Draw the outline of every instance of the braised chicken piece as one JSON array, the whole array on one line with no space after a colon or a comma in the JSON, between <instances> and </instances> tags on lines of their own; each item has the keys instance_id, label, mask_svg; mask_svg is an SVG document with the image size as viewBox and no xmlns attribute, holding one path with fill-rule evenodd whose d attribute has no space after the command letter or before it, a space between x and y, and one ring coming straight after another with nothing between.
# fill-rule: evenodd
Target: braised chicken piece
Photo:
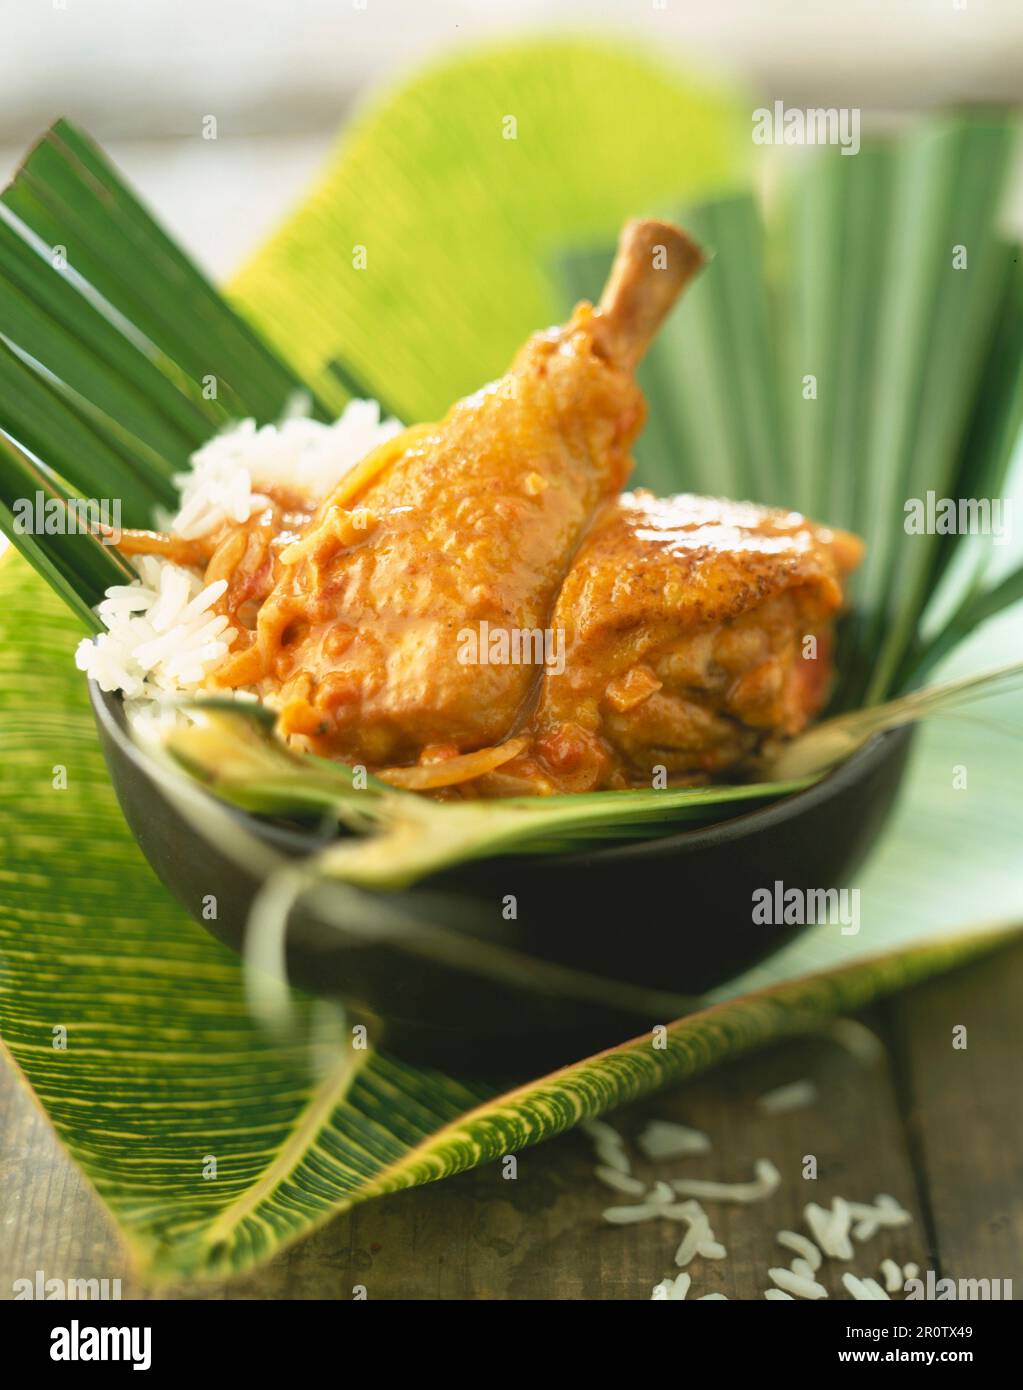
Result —
<instances>
[{"instance_id":1,"label":"braised chicken piece","mask_svg":"<svg viewBox=\"0 0 1023 1390\"><path fill-rule=\"evenodd\" d=\"M631 468L629 453L646 411L632 371L679 294L703 260L686 234L664 222L629 222L600 305L579 304L568 325L535 335L518 354L506 376L455 405L439 424L413 426L363 458L314 512L302 498L271 489L254 515L194 540L148 532L124 532L124 553L156 553L228 582L218 604L238 636L209 684L253 689L279 712L281 732L306 749L369 767L395 785L449 797L537 794L698 782L745 766L768 740L797 734L826 701L832 668L832 629L847 577L861 559L861 542L794 513L686 495L660 500L644 492L620 494Z\"/></svg>"},{"instance_id":2,"label":"braised chicken piece","mask_svg":"<svg viewBox=\"0 0 1023 1390\"><path fill-rule=\"evenodd\" d=\"M843 581L861 560L862 544L849 534L814 525L799 514L689 495L660 499L640 491L624 495L598 518L563 584L550 624L564 645L563 670L547 669L524 751L476 785L477 794L568 791L655 784L658 773L670 781L699 779L731 768L754 753L767 736L789 736L799 732L824 703L831 673L832 621L843 600Z\"/></svg>"},{"instance_id":3,"label":"braised chicken piece","mask_svg":"<svg viewBox=\"0 0 1023 1390\"><path fill-rule=\"evenodd\" d=\"M376 766L444 758L502 744L524 720L538 681L535 664L465 661L465 630L517 632L545 627L565 575L598 507L620 491L632 466L628 451L644 420L645 406L632 372L655 330L703 258L692 242L669 223L628 223L600 306L580 305L566 326L535 335L519 353L505 377L455 405L440 424L413 427L362 462L325 501L299 540L280 551L276 582L259 609L255 642L216 673L220 685L256 685L280 712L282 732L302 736L319 753Z\"/></svg>"},{"instance_id":4,"label":"braised chicken piece","mask_svg":"<svg viewBox=\"0 0 1023 1390\"><path fill-rule=\"evenodd\" d=\"M282 551L296 541L312 519L314 508L303 499L281 487L269 487L259 494L261 504L245 522L228 521L199 536L191 537L149 530L122 530L116 546L127 558L136 555L156 555L172 563L202 571L205 584L224 579L228 586L224 596L213 605L213 611L226 614L237 631L247 634L256 625L259 609L271 591Z\"/></svg>"}]
</instances>

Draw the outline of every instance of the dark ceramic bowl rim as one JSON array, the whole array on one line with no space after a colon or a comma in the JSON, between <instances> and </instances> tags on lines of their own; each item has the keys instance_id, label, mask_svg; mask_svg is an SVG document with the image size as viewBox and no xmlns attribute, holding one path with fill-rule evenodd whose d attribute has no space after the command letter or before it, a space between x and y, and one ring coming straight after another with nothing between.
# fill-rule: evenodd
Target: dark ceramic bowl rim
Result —
<instances>
[{"instance_id":1,"label":"dark ceramic bowl rim","mask_svg":"<svg viewBox=\"0 0 1023 1390\"><path fill-rule=\"evenodd\" d=\"M698 851L706 846L727 844L753 832L775 826L811 810L825 800L842 793L846 788L867 775L891 754L894 743L908 737L909 727L900 727L878 735L810 786L712 825L622 845L542 857L548 868L568 868L596 862L609 863ZM127 731L122 697L117 693L104 693L92 679L87 681L93 711L106 732L141 775L152 781L155 768ZM291 853L308 853L334 837L289 829L273 820L218 802L264 839Z\"/></svg>"}]
</instances>

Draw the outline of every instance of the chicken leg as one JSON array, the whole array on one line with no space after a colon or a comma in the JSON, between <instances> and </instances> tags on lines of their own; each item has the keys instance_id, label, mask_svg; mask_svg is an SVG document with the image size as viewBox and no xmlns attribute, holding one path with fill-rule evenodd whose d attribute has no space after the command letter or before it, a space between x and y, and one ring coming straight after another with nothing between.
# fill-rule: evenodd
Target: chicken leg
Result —
<instances>
[{"instance_id":1,"label":"chicken leg","mask_svg":"<svg viewBox=\"0 0 1023 1390\"><path fill-rule=\"evenodd\" d=\"M454 405L440 424L414 427L363 464L328 497L298 540L281 552L275 584L259 611L254 648L216 674L221 684L254 684L279 709L283 733L304 736L317 752L375 766L442 759L499 744L522 727L537 692L540 667L515 658L514 634L545 629L571 562L599 506L620 492L631 468L629 450L644 421L645 405L632 373L661 321L702 262L702 253L683 232L667 223L636 220L626 225L606 290L597 308L580 303L567 325L535 335L517 355L507 375ZM505 660L490 660L495 634L508 634Z\"/></svg>"}]
</instances>

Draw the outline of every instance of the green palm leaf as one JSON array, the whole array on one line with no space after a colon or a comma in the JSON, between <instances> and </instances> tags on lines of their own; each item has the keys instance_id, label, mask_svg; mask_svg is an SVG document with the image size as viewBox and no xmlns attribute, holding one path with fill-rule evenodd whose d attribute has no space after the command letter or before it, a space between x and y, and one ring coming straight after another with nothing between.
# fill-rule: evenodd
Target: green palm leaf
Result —
<instances>
[{"instance_id":1,"label":"green palm leaf","mask_svg":"<svg viewBox=\"0 0 1023 1390\"><path fill-rule=\"evenodd\" d=\"M845 675L836 698L846 708L901 692L972 628L1016 599L1018 581L964 593L954 615L924 642L920 622L955 556L979 548L971 535L904 534L906 499L1000 497L1023 419L1023 310L1019 251L998 230L1016 129L994 113L925 122L899 138L865 145L856 159L821 153L763 225L751 194L675 212L716 255L653 345L640 371L655 425L637 444L638 480L660 492L688 490L798 508L815 518L854 529L868 541L865 562L851 587L857 615L846 634ZM596 295L611 258L610 246L569 256L561 268L566 302Z\"/></svg>"},{"instance_id":2,"label":"green palm leaf","mask_svg":"<svg viewBox=\"0 0 1023 1390\"><path fill-rule=\"evenodd\" d=\"M134 387L139 426L153 425L152 446L171 455L183 445L193 448L225 421L250 414L263 421L276 418L291 393L305 383L268 348L241 316L226 310L221 295L151 217L95 144L65 121L59 121L38 143L2 199L4 264L25 260L24 229L29 230L29 251L52 261L54 248L63 248L67 268L44 280L31 277L32 297L46 296L67 336L62 348L70 368L69 383L126 425L131 421L111 408L119 395ZM201 389L211 371L217 378L216 398ZM92 350L79 362L76 340L82 340ZM53 349L46 338L47 361Z\"/></svg>"},{"instance_id":3,"label":"green palm leaf","mask_svg":"<svg viewBox=\"0 0 1023 1390\"><path fill-rule=\"evenodd\" d=\"M0 372L4 429L79 495L119 501L124 526L149 527L156 506L172 507L176 499L172 476L186 466L192 452L232 419L250 415L261 423L278 418L298 392L308 395L314 413L325 419L332 413L264 343L155 224L93 143L62 120L38 143L0 200Z\"/></svg>"},{"instance_id":4,"label":"green palm leaf","mask_svg":"<svg viewBox=\"0 0 1023 1390\"><path fill-rule=\"evenodd\" d=\"M78 530L68 508L76 495L17 442L0 429L0 528L92 633L102 628L93 610L109 585L128 583L135 573L118 552L91 532ZM37 534L37 514L42 508L44 525L48 509L56 508L59 522L53 535ZM29 505L33 529L23 528L18 502Z\"/></svg>"},{"instance_id":5,"label":"green palm leaf","mask_svg":"<svg viewBox=\"0 0 1023 1390\"><path fill-rule=\"evenodd\" d=\"M820 1019L991 949L1005 937L1001 930L959 933L973 911L981 876L989 912L1023 917L1019 886L1006 876L1015 832L1004 807L985 798L957 823L964 860L977 868L952 895L936 825L947 812L940 790L928 785L901 818L917 838L863 889L865 903L878 895L862 945L852 938L811 939L732 986L729 1001L676 1022L665 1016L666 1038L644 1037L511 1091L500 1080L473 1082L410 1066L373 1049L355 1050L345 1023L321 1004L296 997L296 1032L280 1040L261 1032L249 1014L239 960L186 916L154 879L123 823L99 753L81 681L66 658L75 620L16 557L8 555L0 570L0 794L5 808L0 931L0 1021L4 1040L65 1143L116 1217L144 1269L154 1278L220 1277L246 1269L356 1202L487 1162L779 1036L812 1028ZM965 754L978 781L997 772L998 745L987 740ZM948 752L939 740L926 766L943 774ZM900 954L885 954L894 920L901 927ZM933 945L919 938L947 925Z\"/></svg>"}]
</instances>

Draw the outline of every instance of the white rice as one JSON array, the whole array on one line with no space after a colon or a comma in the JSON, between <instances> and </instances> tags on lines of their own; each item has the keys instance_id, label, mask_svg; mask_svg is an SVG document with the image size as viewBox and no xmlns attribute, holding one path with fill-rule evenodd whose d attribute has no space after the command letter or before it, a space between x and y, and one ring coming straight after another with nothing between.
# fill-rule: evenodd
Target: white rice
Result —
<instances>
[{"instance_id":1,"label":"white rice","mask_svg":"<svg viewBox=\"0 0 1023 1390\"><path fill-rule=\"evenodd\" d=\"M628 1195L641 1196L646 1190L646 1186L642 1181L614 1168L600 1165L595 1170L595 1175L608 1187Z\"/></svg>"},{"instance_id":2,"label":"white rice","mask_svg":"<svg viewBox=\"0 0 1023 1390\"><path fill-rule=\"evenodd\" d=\"M580 1127L592 1141L596 1156L603 1167L611 1169L627 1176L631 1173L631 1163L626 1152L624 1139L608 1123L595 1119L583 1121Z\"/></svg>"},{"instance_id":3,"label":"white rice","mask_svg":"<svg viewBox=\"0 0 1023 1390\"><path fill-rule=\"evenodd\" d=\"M878 1036L858 1020L846 1018L840 1018L831 1021L820 1030L820 1035L829 1039L842 1048L855 1060L865 1067L871 1067L879 1063L886 1054L885 1046Z\"/></svg>"},{"instance_id":4,"label":"white rice","mask_svg":"<svg viewBox=\"0 0 1023 1390\"><path fill-rule=\"evenodd\" d=\"M834 1254L836 1258L844 1260L851 1259L853 1255L853 1249L850 1237L851 1217L849 1205L842 1197L834 1197L832 1204L832 1212L829 1224L827 1249Z\"/></svg>"},{"instance_id":5,"label":"white rice","mask_svg":"<svg viewBox=\"0 0 1023 1390\"><path fill-rule=\"evenodd\" d=\"M652 1301L678 1301L685 1300L691 1283L691 1276L684 1271L674 1278L668 1277L654 1287L651 1296Z\"/></svg>"},{"instance_id":6,"label":"white rice","mask_svg":"<svg viewBox=\"0 0 1023 1390\"><path fill-rule=\"evenodd\" d=\"M853 1203L847 1204L852 1218L857 1223L853 1230L853 1235L856 1240L862 1242L870 1239L881 1229L892 1229L908 1225L912 1220L910 1213L904 1210L894 1198L887 1194L878 1194L873 1204Z\"/></svg>"},{"instance_id":7,"label":"white rice","mask_svg":"<svg viewBox=\"0 0 1023 1390\"><path fill-rule=\"evenodd\" d=\"M776 1234L777 1243L785 1248L793 1251L807 1262L811 1268L815 1272L821 1267L822 1257L820 1250L810 1239L800 1233L784 1230Z\"/></svg>"},{"instance_id":8,"label":"white rice","mask_svg":"<svg viewBox=\"0 0 1023 1390\"><path fill-rule=\"evenodd\" d=\"M849 1236L851 1216L849 1204L841 1198L835 1198L829 1211L815 1203L809 1203L804 1209L804 1217L816 1243L826 1256L847 1261L853 1257L853 1249Z\"/></svg>"},{"instance_id":9,"label":"white rice","mask_svg":"<svg viewBox=\"0 0 1023 1390\"><path fill-rule=\"evenodd\" d=\"M691 1285L686 1269L697 1257L709 1260L727 1259L727 1248L716 1239L700 1200L747 1204L767 1199L780 1187L782 1177L768 1158L755 1161L753 1182L729 1183L700 1179L658 1179L649 1187L632 1175L624 1139L603 1121L589 1121L584 1126L604 1162L596 1173L608 1186L643 1199L629 1206L607 1208L603 1219L617 1225L670 1221L687 1223L686 1231L675 1252L675 1264L684 1271L673 1280L670 1276L654 1287L650 1298L656 1301L686 1299ZM779 1301L828 1299L828 1290L817 1276L825 1259L852 1260L855 1242L870 1238L880 1230L906 1226L913 1219L894 1197L881 1193L871 1202L851 1201L836 1195L828 1208L809 1202L803 1214L813 1238L787 1228L776 1232L777 1243L795 1254L788 1268L774 1267L767 1271L774 1286L764 1291L764 1299ZM637 1142L651 1161L710 1150L710 1138L699 1131L664 1121L650 1122ZM914 1263L901 1268L894 1260L885 1259L879 1268L885 1284L844 1271L841 1281L848 1295L859 1301L887 1301L920 1271ZM766 1094L759 1102L761 1110L773 1115L809 1102L817 1093L811 1081L799 1081ZM696 1301L728 1301L722 1293L700 1295Z\"/></svg>"},{"instance_id":10,"label":"white rice","mask_svg":"<svg viewBox=\"0 0 1023 1390\"><path fill-rule=\"evenodd\" d=\"M831 1212L815 1203L809 1203L804 1208L804 1218L814 1240L825 1255L831 1258L836 1258L836 1252L830 1240L831 1218Z\"/></svg>"},{"instance_id":11,"label":"white rice","mask_svg":"<svg viewBox=\"0 0 1023 1390\"><path fill-rule=\"evenodd\" d=\"M647 1158L655 1162L667 1159L708 1152L712 1146L707 1135L688 1126L666 1121L655 1120L648 1123L636 1142Z\"/></svg>"},{"instance_id":12,"label":"white rice","mask_svg":"<svg viewBox=\"0 0 1023 1390\"><path fill-rule=\"evenodd\" d=\"M105 691L121 690L129 700L151 698L196 689L226 654L236 633L226 616L210 613L213 605L227 587L224 580L205 586L194 572L155 557L145 556L137 558L138 581L109 588L96 610L107 631L80 643L75 654L76 664Z\"/></svg>"},{"instance_id":13,"label":"white rice","mask_svg":"<svg viewBox=\"0 0 1023 1390\"><path fill-rule=\"evenodd\" d=\"M829 1297L825 1287L812 1279L807 1279L798 1275L791 1270L783 1268L773 1268L768 1271L769 1276L780 1289L795 1297L816 1300Z\"/></svg>"},{"instance_id":14,"label":"white rice","mask_svg":"<svg viewBox=\"0 0 1023 1390\"><path fill-rule=\"evenodd\" d=\"M244 420L212 439L192 456L190 470L174 478L180 493L180 509L170 524L172 532L186 538L201 537L228 521L244 522L266 502L260 489L284 486L312 504L319 503L357 463L373 449L402 430L397 420L381 421L378 403L370 400L351 400L337 421L329 425L310 419L296 418L258 428L252 419Z\"/></svg>"},{"instance_id":15,"label":"white rice","mask_svg":"<svg viewBox=\"0 0 1023 1390\"><path fill-rule=\"evenodd\" d=\"M872 1279L868 1278L860 1279L847 1271L842 1276L842 1283L855 1301L890 1301L888 1294Z\"/></svg>"},{"instance_id":16,"label":"white rice","mask_svg":"<svg viewBox=\"0 0 1023 1390\"><path fill-rule=\"evenodd\" d=\"M632 1205L608 1208L602 1213L604 1220L613 1225L622 1225L633 1224L661 1218L664 1211L656 1204L641 1203Z\"/></svg>"},{"instance_id":17,"label":"white rice","mask_svg":"<svg viewBox=\"0 0 1023 1390\"><path fill-rule=\"evenodd\" d=\"M818 1094L815 1084L811 1080L803 1079L777 1088L760 1097L756 1102L759 1109L766 1114L782 1114L806 1108L814 1104Z\"/></svg>"},{"instance_id":18,"label":"white rice","mask_svg":"<svg viewBox=\"0 0 1023 1390\"><path fill-rule=\"evenodd\" d=\"M226 588L226 580L204 587L200 574L157 556L138 556L132 562L139 580L109 588L96 610L107 631L79 643L75 663L106 692L120 691L129 702L151 701L199 689L225 657L236 634L226 617L209 611ZM186 539L201 536L229 521L245 522L265 501L258 488L284 484L314 507L362 457L402 429L396 420L381 421L379 407L374 401L352 401L332 426L299 417L259 428L249 419L211 440L193 455L189 472L176 476L181 508L167 523L171 532ZM136 717L141 708L134 704L128 712Z\"/></svg>"},{"instance_id":19,"label":"white rice","mask_svg":"<svg viewBox=\"0 0 1023 1390\"><path fill-rule=\"evenodd\" d=\"M608 1208L601 1214L609 1224L618 1225L636 1224L651 1221L693 1222L693 1208L699 1205L693 1202L678 1203L673 1200L666 1200L664 1196L655 1190L650 1190L644 1202L629 1205ZM667 1184L659 1183L657 1188L665 1188ZM712 1232L707 1239L711 1239Z\"/></svg>"},{"instance_id":20,"label":"white rice","mask_svg":"<svg viewBox=\"0 0 1023 1390\"><path fill-rule=\"evenodd\" d=\"M766 1199L780 1186L781 1178L776 1168L768 1159L759 1159L754 1166L755 1180L748 1183L732 1184L691 1179L674 1180L672 1185L678 1194L707 1200L748 1204Z\"/></svg>"},{"instance_id":21,"label":"white rice","mask_svg":"<svg viewBox=\"0 0 1023 1390\"><path fill-rule=\"evenodd\" d=\"M867 1277L862 1281L874 1301L891 1301L889 1295L873 1278Z\"/></svg>"},{"instance_id":22,"label":"white rice","mask_svg":"<svg viewBox=\"0 0 1023 1390\"><path fill-rule=\"evenodd\" d=\"M716 1240L706 1213L697 1201L691 1200L678 1206L677 1210L689 1224L689 1228L675 1253L675 1264L683 1268L698 1256L711 1259L726 1258L727 1252L724 1246Z\"/></svg>"}]
</instances>

